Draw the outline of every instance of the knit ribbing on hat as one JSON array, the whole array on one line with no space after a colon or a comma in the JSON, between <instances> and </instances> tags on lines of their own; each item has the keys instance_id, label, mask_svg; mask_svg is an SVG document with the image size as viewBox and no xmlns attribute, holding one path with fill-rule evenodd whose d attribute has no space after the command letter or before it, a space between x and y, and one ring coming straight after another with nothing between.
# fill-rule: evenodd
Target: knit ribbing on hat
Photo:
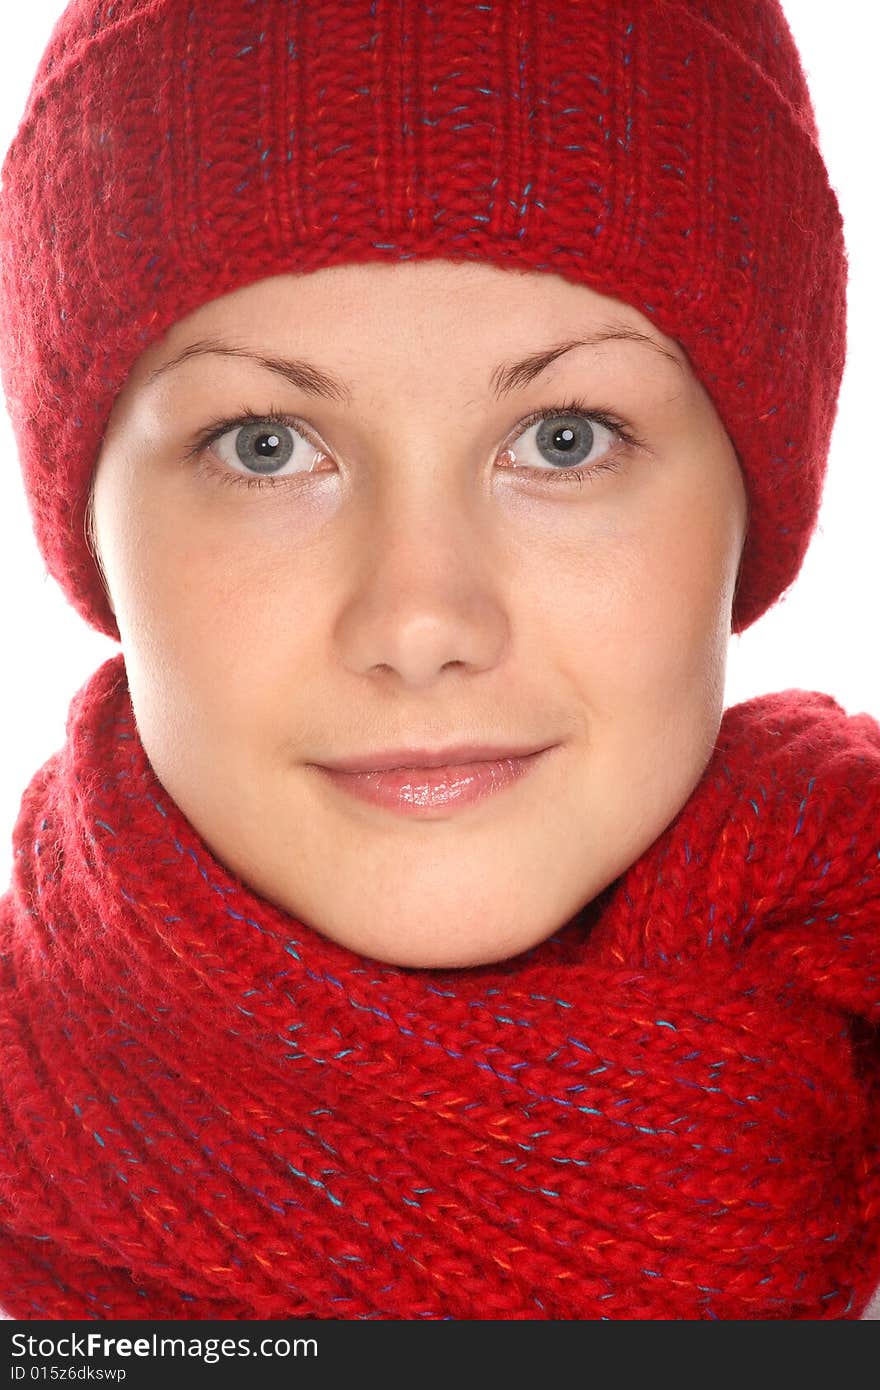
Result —
<instances>
[{"instance_id":1,"label":"knit ribbing on hat","mask_svg":"<svg viewBox=\"0 0 880 1390\"><path fill-rule=\"evenodd\" d=\"M683 346L716 407L739 457L749 498L749 525L731 620L734 632L751 625L793 582L815 528L845 354L846 255L840 212L817 144L815 120L797 50L777 0L600 0L586 4L523 0L425 5L409 0L308 4L285 0L73 0L55 28L5 162L0 217L0 368L38 543L50 572L86 621L117 640L120 634L84 531L89 489L112 404L139 354L182 317L209 300L264 277L343 264L439 257L556 274L632 304Z\"/></svg>"}]
</instances>

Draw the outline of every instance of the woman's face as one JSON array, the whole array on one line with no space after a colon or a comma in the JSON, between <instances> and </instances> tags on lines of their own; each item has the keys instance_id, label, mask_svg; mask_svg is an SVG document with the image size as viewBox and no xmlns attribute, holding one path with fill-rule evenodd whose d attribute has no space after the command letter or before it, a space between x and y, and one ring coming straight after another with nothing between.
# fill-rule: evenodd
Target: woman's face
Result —
<instances>
[{"instance_id":1,"label":"woman's face","mask_svg":"<svg viewBox=\"0 0 880 1390\"><path fill-rule=\"evenodd\" d=\"M426 261L346 266L264 280L204 305L141 356L114 408L96 472L95 532L121 637L138 729L155 774L216 857L260 895L350 950L404 966L469 966L512 957L551 936L648 848L685 804L708 762L721 719L730 610L746 522L746 496L733 447L682 350L633 308L548 273L512 273L481 263ZM327 763L404 748L439 750L461 743L548 750L491 793L470 800L475 771L363 778L358 784L402 788L398 805L366 801L321 769ZM573 348L538 371L551 346L615 331L638 334ZM226 426L249 410L260 423ZM192 453L212 426L219 438ZM504 371L527 357L531 370Z\"/></svg>"}]
</instances>

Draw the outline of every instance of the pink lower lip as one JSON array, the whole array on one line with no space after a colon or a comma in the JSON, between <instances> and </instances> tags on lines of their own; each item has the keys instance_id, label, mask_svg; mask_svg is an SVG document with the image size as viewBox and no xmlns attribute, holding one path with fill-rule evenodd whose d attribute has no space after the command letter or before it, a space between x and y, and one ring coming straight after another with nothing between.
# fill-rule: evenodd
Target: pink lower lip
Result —
<instances>
[{"instance_id":1,"label":"pink lower lip","mask_svg":"<svg viewBox=\"0 0 880 1390\"><path fill-rule=\"evenodd\" d=\"M350 773L319 767L319 771L339 788L364 801L408 815L428 815L439 810L449 811L471 805L501 790L522 778L552 750L548 748L526 756L478 762L458 766L427 768L402 768L368 772Z\"/></svg>"}]
</instances>

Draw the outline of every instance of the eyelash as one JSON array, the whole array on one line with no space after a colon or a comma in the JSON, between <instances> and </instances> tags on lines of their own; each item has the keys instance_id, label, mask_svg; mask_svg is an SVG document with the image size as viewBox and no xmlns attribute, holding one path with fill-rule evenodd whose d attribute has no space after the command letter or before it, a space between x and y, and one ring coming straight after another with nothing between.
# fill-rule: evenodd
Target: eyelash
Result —
<instances>
[{"instance_id":1,"label":"eyelash","mask_svg":"<svg viewBox=\"0 0 880 1390\"><path fill-rule=\"evenodd\" d=\"M263 423L293 428L323 453L323 446L319 445L301 420L270 404L266 412L256 413L244 406L238 416L215 421L200 432L183 456L186 461L203 454L218 439L228 432L253 423ZM582 399L570 398L562 403L531 413L517 428L516 439L534 424L555 415L576 414L596 422L616 434L625 448L644 448L644 444L633 432L627 423L607 411L592 408ZM522 467L515 471L555 483L563 480L580 485L591 480L599 473L621 471L622 459L612 455L599 463L576 469L541 469ZM274 488L296 481L308 473L279 478L240 475L227 467L217 468L205 456L200 463L199 472L207 474L222 485L264 488Z\"/></svg>"}]
</instances>

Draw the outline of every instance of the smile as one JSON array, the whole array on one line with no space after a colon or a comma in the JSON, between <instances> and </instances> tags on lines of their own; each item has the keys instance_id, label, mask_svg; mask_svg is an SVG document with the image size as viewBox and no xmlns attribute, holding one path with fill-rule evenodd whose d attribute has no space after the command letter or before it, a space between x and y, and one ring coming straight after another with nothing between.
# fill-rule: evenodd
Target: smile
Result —
<instances>
[{"instance_id":1,"label":"smile","mask_svg":"<svg viewBox=\"0 0 880 1390\"><path fill-rule=\"evenodd\" d=\"M360 800L406 816L428 816L440 810L447 813L468 807L510 787L527 776L553 749L548 748L523 756L511 757L452 766L401 768L359 772L346 772L315 765L318 771L339 790Z\"/></svg>"}]
</instances>

